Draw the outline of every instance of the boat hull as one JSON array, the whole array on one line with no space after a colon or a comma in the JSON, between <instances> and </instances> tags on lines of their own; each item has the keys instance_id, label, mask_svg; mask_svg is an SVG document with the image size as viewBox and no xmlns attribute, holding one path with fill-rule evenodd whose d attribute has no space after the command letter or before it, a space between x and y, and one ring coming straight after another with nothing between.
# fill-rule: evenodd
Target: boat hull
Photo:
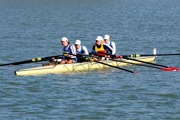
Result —
<instances>
[{"instance_id":1,"label":"boat hull","mask_svg":"<svg viewBox=\"0 0 180 120\"><path fill-rule=\"evenodd\" d=\"M90 62L84 62L82 63L66 64L59 64L55 66L49 65L51 66L42 66L28 69L24 69L15 71L15 74L18 76L32 76L36 75L53 74L59 74L71 72L83 71L96 70L100 69L109 68L109 66L101 64L102 63ZM100 62L103 62L110 65L117 66L126 66L131 65L131 64L109 60L104 60ZM153 62L155 59L155 57L140 57L137 59L147 62ZM141 64L143 63L135 61L129 60L123 60L132 63Z\"/></svg>"}]
</instances>

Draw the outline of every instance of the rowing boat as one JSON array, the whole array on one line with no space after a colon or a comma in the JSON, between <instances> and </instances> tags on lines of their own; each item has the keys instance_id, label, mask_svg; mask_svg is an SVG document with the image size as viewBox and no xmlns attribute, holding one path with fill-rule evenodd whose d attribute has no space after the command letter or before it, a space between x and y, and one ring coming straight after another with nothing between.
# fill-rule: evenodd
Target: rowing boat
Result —
<instances>
[{"instance_id":1,"label":"rowing boat","mask_svg":"<svg viewBox=\"0 0 180 120\"><path fill-rule=\"evenodd\" d=\"M53 65L46 66L42 66L33 68L25 69L15 71L15 74L18 76L33 76L37 75L52 74L59 74L71 72L82 71L96 70L101 69L108 68L109 66L100 63L94 62L84 62L80 63L66 64L58 64L53 66ZM139 62L131 60L123 59L123 61L129 62L127 63L123 62L119 62L111 60L103 60L100 62L114 66L125 66L132 65L129 63L142 64L142 62ZM136 59L147 62L152 62L154 61L156 57L154 56L150 56L148 57L140 57L136 58Z\"/></svg>"}]
</instances>

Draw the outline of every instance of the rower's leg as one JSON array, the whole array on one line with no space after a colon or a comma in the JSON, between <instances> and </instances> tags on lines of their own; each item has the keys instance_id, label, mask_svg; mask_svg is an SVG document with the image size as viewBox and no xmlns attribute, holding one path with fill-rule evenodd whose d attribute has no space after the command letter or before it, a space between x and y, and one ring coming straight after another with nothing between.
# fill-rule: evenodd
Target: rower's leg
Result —
<instances>
[{"instance_id":1,"label":"rower's leg","mask_svg":"<svg viewBox=\"0 0 180 120\"><path fill-rule=\"evenodd\" d=\"M75 60L73 59L71 59L67 61L67 64L71 63L75 63Z\"/></svg>"},{"instance_id":2,"label":"rower's leg","mask_svg":"<svg viewBox=\"0 0 180 120\"><path fill-rule=\"evenodd\" d=\"M64 59L64 60L61 61L60 64L66 64L68 61Z\"/></svg>"}]
</instances>

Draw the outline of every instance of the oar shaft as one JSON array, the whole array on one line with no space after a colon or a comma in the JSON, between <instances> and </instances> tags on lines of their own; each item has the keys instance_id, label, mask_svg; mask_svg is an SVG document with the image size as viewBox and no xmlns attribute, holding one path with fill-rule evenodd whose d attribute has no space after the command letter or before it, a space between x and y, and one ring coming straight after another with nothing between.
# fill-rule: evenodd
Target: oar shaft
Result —
<instances>
[{"instance_id":1,"label":"oar shaft","mask_svg":"<svg viewBox=\"0 0 180 120\"><path fill-rule=\"evenodd\" d=\"M52 56L41 58L36 58L29 60L22 61L10 63L4 64L0 64L0 66L4 66L13 65L17 65L30 63L35 62L39 62L48 60L53 57L57 58L58 57L62 57L62 55L58 55L56 56Z\"/></svg>"},{"instance_id":2,"label":"oar shaft","mask_svg":"<svg viewBox=\"0 0 180 120\"><path fill-rule=\"evenodd\" d=\"M126 63L139 66L150 67L150 68L161 69L160 67L152 66L144 64L139 64L125 61L121 60L110 59L117 62L119 62Z\"/></svg>"},{"instance_id":3,"label":"oar shaft","mask_svg":"<svg viewBox=\"0 0 180 120\"><path fill-rule=\"evenodd\" d=\"M4 64L0 64L0 66L4 66L13 65L17 65L21 64L30 63L33 61L31 60L25 60L27 61L23 61L11 63Z\"/></svg>"},{"instance_id":4,"label":"oar shaft","mask_svg":"<svg viewBox=\"0 0 180 120\"><path fill-rule=\"evenodd\" d=\"M175 53L173 54L152 54L150 55L146 54L140 56L173 56L180 55L180 53Z\"/></svg>"},{"instance_id":5,"label":"oar shaft","mask_svg":"<svg viewBox=\"0 0 180 120\"><path fill-rule=\"evenodd\" d=\"M168 66L166 66L158 64L147 62L140 60L127 57L128 58L124 58L126 59L135 61L143 63L152 65L156 66L165 67L163 68L168 68Z\"/></svg>"},{"instance_id":6,"label":"oar shaft","mask_svg":"<svg viewBox=\"0 0 180 120\"><path fill-rule=\"evenodd\" d=\"M94 60L94 62L98 63L111 67L119 69L130 73L136 73L136 72L122 68L115 66L102 62Z\"/></svg>"},{"instance_id":7,"label":"oar shaft","mask_svg":"<svg viewBox=\"0 0 180 120\"><path fill-rule=\"evenodd\" d=\"M121 55L124 57L140 57L153 56L175 56L180 55L180 53L174 53L172 54L144 54L140 55L142 54L138 54L126 55Z\"/></svg>"}]
</instances>

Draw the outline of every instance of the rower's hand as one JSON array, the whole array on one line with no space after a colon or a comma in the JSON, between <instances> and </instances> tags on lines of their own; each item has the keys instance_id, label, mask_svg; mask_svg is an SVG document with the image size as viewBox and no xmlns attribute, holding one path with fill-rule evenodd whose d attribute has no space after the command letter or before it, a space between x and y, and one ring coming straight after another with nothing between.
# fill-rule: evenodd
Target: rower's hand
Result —
<instances>
[{"instance_id":1,"label":"rower's hand","mask_svg":"<svg viewBox=\"0 0 180 120\"><path fill-rule=\"evenodd\" d=\"M58 60L54 58L56 57L52 57L50 60L50 62L56 62Z\"/></svg>"},{"instance_id":2,"label":"rower's hand","mask_svg":"<svg viewBox=\"0 0 180 120\"><path fill-rule=\"evenodd\" d=\"M105 55L105 58L110 58L110 55Z\"/></svg>"},{"instance_id":3,"label":"rower's hand","mask_svg":"<svg viewBox=\"0 0 180 120\"><path fill-rule=\"evenodd\" d=\"M66 57L70 57L70 54L66 52L63 52L63 55Z\"/></svg>"},{"instance_id":4,"label":"rower's hand","mask_svg":"<svg viewBox=\"0 0 180 120\"><path fill-rule=\"evenodd\" d=\"M95 54L91 52L92 53L89 53L90 56L94 56Z\"/></svg>"},{"instance_id":5,"label":"rower's hand","mask_svg":"<svg viewBox=\"0 0 180 120\"><path fill-rule=\"evenodd\" d=\"M93 58L89 58L87 59L86 60L86 61L91 62L95 61L94 60Z\"/></svg>"},{"instance_id":6,"label":"rower's hand","mask_svg":"<svg viewBox=\"0 0 180 120\"><path fill-rule=\"evenodd\" d=\"M79 58L82 57L82 54L77 54L77 58L78 56Z\"/></svg>"},{"instance_id":7,"label":"rower's hand","mask_svg":"<svg viewBox=\"0 0 180 120\"><path fill-rule=\"evenodd\" d=\"M93 55L96 54L96 51L94 50L93 49L91 53L88 54L92 55L91 54Z\"/></svg>"}]
</instances>

